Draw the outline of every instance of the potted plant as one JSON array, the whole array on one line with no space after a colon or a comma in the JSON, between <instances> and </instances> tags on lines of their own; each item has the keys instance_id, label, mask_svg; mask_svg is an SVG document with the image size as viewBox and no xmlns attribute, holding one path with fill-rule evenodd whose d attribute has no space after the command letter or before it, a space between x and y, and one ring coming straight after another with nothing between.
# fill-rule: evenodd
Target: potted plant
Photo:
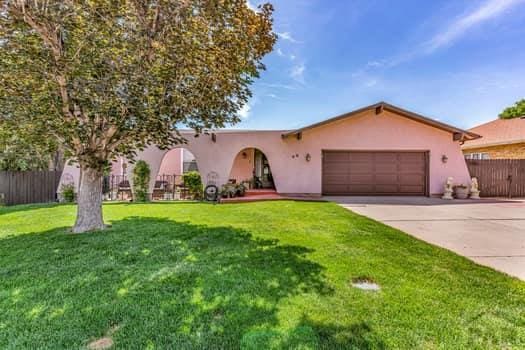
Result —
<instances>
[{"instance_id":1,"label":"potted plant","mask_svg":"<svg viewBox=\"0 0 525 350\"><path fill-rule=\"evenodd\" d=\"M454 186L455 197L458 199L467 199L468 197L469 192L468 190L468 186L464 184L462 184Z\"/></svg>"},{"instance_id":2,"label":"potted plant","mask_svg":"<svg viewBox=\"0 0 525 350\"><path fill-rule=\"evenodd\" d=\"M238 184L237 186L236 184L235 192L236 196L240 197L244 197L246 191L246 187L242 184Z\"/></svg>"},{"instance_id":3,"label":"potted plant","mask_svg":"<svg viewBox=\"0 0 525 350\"><path fill-rule=\"evenodd\" d=\"M236 185L234 184L224 184L221 189L221 197L224 198L232 198L236 196Z\"/></svg>"}]
</instances>

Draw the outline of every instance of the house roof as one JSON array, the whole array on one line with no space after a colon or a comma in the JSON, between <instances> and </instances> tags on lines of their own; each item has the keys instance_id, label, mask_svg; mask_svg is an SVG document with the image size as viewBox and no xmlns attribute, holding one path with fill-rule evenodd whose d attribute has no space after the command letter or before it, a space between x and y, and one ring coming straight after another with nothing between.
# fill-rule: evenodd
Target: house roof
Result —
<instances>
[{"instance_id":1,"label":"house roof","mask_svg":"<svg viewBox=\"0 0 525 350\"><path fill-rule=\"evenodd\" d=\"M468 149L482 147L486 147L509 144L521 143L525 143L525 117L520 118L506 119L497 119L492 121L475 127L469 130L469 132L473 132L484 136L480 139L469 141L463 145L463 149Z\"/></svg>"},{"instance_id":2,"label":"house roof","mask_svg":"<svg viewBox=\"0 0 525 350\"><path fill-rule=\"evenodd\" d=\"M376 113L380 113L383 110L387 110L412 120L440 129L451 133L454 135L454 139L460 141L472 140L482 137L474 132L460 129L455 127L432 119L384 102L379 102L335 117L298 129L287 132L282 134L282 137L285 138L293 135L298 136L303 132L309 130L331 123L352 117L362 112L369 110L376 110Z\"/></svg>"}]
</instances>

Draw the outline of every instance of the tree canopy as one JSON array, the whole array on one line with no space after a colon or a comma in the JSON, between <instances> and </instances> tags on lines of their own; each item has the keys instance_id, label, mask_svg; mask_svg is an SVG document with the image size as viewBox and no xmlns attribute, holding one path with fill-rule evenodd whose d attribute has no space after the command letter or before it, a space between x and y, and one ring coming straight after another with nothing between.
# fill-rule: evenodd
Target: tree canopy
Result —
<instances>
[{"instance_id":1,"label":"tree canopy","mask_svg":"<svg viewBox=\"0 0 525 350\"><path fill-rule=\"evenodd\" d=\"M8 125L4 122L0 127L0 170L15 171L38 170L58 170L62 169L63 163L63 158L57 147L57 143L51 138L42 138L34 128L29 125Z\"/></svg>"},{"instance_id":2,"label":"tree canopy","mask_svg":"<svg viewBox=\"0 0 525 350\"><path fill-rule=\"evenodd\" d=\"M85 189L80 185L79 212L84 201L94 201L83 197L82 191L96 191L104 168L110 160L120 156L133 157L136 151L152 144L165 148L185 141L176 130L181 124L194 129L199 133L207 129L219 128L239 121L238 112L251 96L249 86L264 67L261 59L272 50L276 37L272 30L272 5L262 4L257 11L252 11L244 0L4 0L0 4L0 111L0 121L34 126L42 137L51 137L78 162L84 175L81 180L91 179L92 184Z\"/></svg>"},{"instance_id":3,"label":"tree canopy","mask_svg":"<svg viewBox=\"0 0 525 350\"><path fill-rule=\"evenodd\" d=\"M507 108L499 115L500 119L510 119L525 116L525 99L520 99L522 100L517 101L514 105Z\"/></svg>"}]
</instances>

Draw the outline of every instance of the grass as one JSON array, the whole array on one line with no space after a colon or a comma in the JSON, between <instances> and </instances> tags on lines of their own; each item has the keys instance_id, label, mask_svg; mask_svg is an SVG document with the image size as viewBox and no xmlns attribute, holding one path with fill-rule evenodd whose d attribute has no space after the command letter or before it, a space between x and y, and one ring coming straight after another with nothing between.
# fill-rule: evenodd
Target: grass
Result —
<instances>
[{"instance_id":1,"label":"grass","mask_svg":"<svg viewBox=\"0 0 525 350\"><path fill-rule=\"evenodd\" d=\"M67 233L74 220L75 206L68 205L0 207L0 349L42 348L57 349L84 348L91 342L106 336L112 338L117 349L184 349L188 348L297 349L337 348L372 349L403 348L418 349L451 349L523 348L525 344L525 283L473 263L452 253L414 239L401 232L345 210L331 203L268 202L262 203L219 205L190 203L112 204L104 206L105 219L113 225L108 231L79 235ZM379 293L352 288L352 279L370 279L381 286Z\"/></svg>"}]
</instances>

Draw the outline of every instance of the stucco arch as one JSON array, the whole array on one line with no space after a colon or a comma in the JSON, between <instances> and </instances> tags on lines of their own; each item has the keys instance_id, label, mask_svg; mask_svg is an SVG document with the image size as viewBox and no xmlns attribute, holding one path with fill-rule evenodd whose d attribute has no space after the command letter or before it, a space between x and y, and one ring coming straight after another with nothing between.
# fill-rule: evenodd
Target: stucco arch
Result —
<instances>
[{"instance_id":1,"label":"stucco arch","mask_svg":"<svg viewBox=\"0 0 525 350\"><path fill-rule=\"evenodd\" d=\"M200 159L202 156L203 151L189 144L180 144L164 150L160 149L156 146L151 146L140 152L136 155L135 161L144 160L149 166L151 175L148 189L148 193L153 193L156 179L163 161L167 154L173 149L182 148L187 150L192 153L196 160L199 167L199 173L205 182L205 174L202 170ZM132 176L134 164L130 164L128 171L130 184L133 189ZM206 170L206 165L202 167Z\"/></svg>"},{"instance_id":2,"label":"stucco arch","mask_svg":"<svg viewBox=\"0 0 525 350\"><path fill-rule=\"evenodd\" d=\"M274 185L277 192L279 192L279 188L278 177L274 170L274 166L275 162L271 160L274 159L276 155L269 153L265 146L261 145L251 144L246 144L245 146L241 146L241 148L235 146L236 153L235 151L231 152L232 156L230 157L229 166L230 171L228 172L228 176L230 176L234 166L237 158L241 152L251 149L257 149L266 156L272 175Z\"/></svg>"}]
</instances>

